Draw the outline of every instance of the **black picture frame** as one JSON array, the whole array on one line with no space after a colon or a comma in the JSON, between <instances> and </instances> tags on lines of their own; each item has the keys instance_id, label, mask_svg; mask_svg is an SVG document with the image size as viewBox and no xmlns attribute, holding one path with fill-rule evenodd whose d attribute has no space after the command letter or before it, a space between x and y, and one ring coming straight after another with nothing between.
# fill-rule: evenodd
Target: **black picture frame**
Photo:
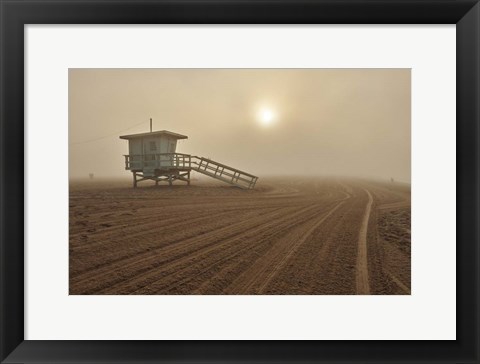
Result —
<instances>
[{"instance_id":1,"label":"black picture frame","mask_svg":"<svg viewBox=\"0 0 480 364\"><path fill-rule=\"evenodd\" d=\"M344 0L340 1L304 0L223 0L167 0L97 0L46 0L0 0L1 29L0 180L1 307L0 318L0 362L5 363L64 363L221 362L332 362L355 363L361 362L406 363L444 362L449 363L479 363L479 214L479 150L480 8L478 0ZM154 24L158 23L225 24L230 23L255 24L456 24L457 96L457 222L457 340L451 341L128 341L25 341L24 335L24 148L24 25L29 24Z\"/></svg>"}]
</instances>

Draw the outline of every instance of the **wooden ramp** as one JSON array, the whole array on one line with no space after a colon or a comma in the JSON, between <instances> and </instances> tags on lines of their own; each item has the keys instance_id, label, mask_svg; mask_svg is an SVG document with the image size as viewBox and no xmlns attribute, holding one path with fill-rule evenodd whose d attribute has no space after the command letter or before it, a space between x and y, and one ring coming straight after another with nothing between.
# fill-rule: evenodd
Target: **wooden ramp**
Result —
<instances>
[{"instance_id":1,"label":"wooden ramp","mask_svg":"<svg viewBox=\"0 0 480 364\"><path fill-rule=\"evenodd\" d=\"M246 189L253 189L258 179L258 177L252 175L234 168L203 157L193 156L191 158L191 169L203 174L227 183Z\"/></svg>"}]
</instances>

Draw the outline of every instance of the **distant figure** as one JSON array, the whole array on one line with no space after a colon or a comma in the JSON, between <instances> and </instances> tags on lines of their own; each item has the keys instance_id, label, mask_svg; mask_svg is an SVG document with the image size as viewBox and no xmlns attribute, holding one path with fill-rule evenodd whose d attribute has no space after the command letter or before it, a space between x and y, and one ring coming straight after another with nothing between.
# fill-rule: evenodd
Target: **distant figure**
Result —
<instances>
[{"instance_id":1,"label":"distant figure","mask_svg":"<svg viewBox=\"0 0 480 364\"><path fill-rule=\"evenodd\" d=\"M94 178L94 174L93 173L89 173L89 179L93 179Z\"/></svg>"},{"instance_id":2,"label":"distant figure","mask_svg":"<svg viewBox=\"0 0 480 364\"><path fill-rule=\"evenodd\" d=\"M391 178L391 182L393 185L394 181L394 180L395 179Z\"/></svg>"}]
</instances>

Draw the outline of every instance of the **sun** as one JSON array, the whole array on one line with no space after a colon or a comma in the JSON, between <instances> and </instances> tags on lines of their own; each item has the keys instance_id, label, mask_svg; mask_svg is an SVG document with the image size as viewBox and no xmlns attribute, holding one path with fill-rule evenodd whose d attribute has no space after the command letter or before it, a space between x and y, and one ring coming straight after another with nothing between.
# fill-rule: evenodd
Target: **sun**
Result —
<instances>
[{"instance_id":1,"label":"sun","mask_svg":"<svg viewBox=\"0 0 480 364\"><path fill-rule=\"evenodd\" d=\"M259 118L260 123L264 126L268 126L272 124L273 123L275 119L275 115L273 111L272 110L268 108L265 108L260 111Z\"/></svg>"}]
</instances>

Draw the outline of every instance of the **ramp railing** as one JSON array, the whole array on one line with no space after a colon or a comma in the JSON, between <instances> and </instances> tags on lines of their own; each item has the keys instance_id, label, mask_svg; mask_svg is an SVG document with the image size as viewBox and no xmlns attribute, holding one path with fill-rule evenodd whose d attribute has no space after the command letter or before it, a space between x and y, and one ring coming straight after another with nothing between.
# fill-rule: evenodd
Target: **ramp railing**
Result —
<instances>
[{"instance_id":1,"label":"ramp railing","mask_svg":"<svg viewBox=\"0 0 480 364\"><path fill-rule=\"evenodd\" d=\"M222 181L242 188L251 189L255 187L258 177L226 165L214 161L204 157L192 156L191 162L191 166L193 170Z\"/></svg>"}]
</instances>

